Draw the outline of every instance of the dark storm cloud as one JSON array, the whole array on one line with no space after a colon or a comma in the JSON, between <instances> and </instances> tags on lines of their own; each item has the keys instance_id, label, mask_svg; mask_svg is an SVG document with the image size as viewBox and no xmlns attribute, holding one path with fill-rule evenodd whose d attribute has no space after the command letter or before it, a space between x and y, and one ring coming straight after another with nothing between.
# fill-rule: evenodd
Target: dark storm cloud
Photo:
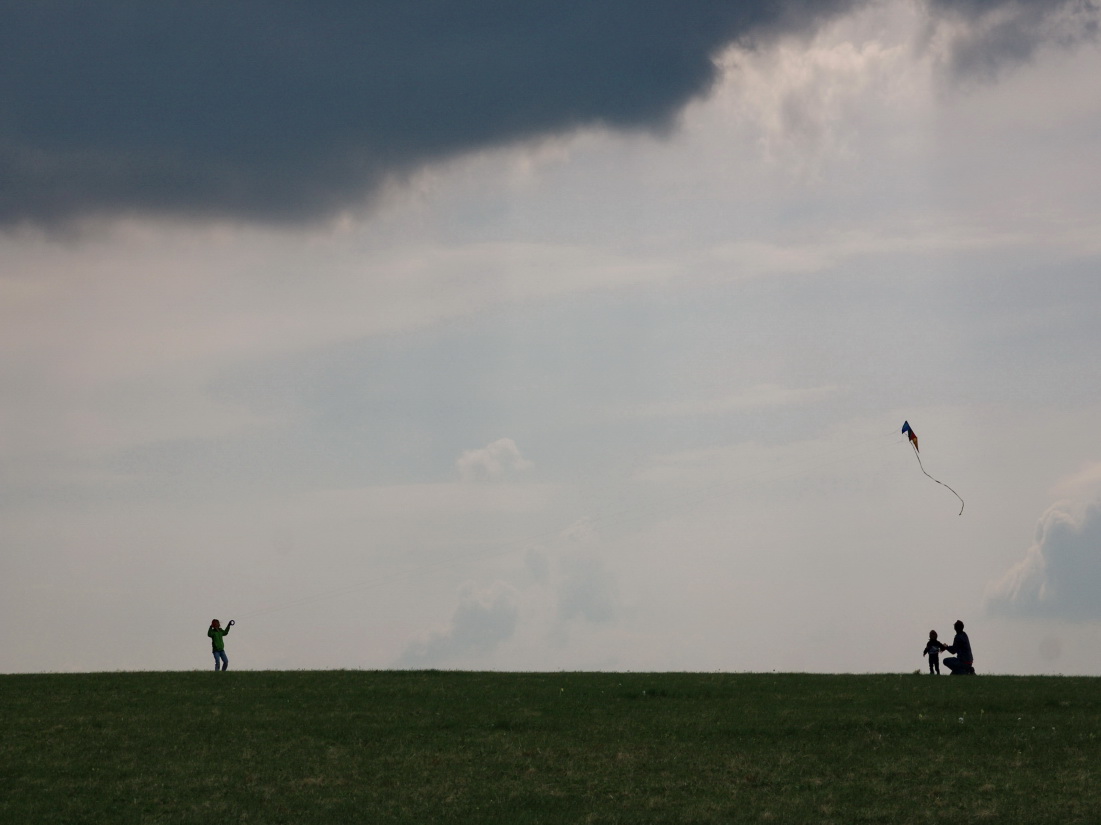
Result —
<instances>
[{"instance_id":1,"label":"dark storm cloud","mask_svg":"<svg viewBox=\"0 0 1101 825\"><path fill-rule=\"evenodd\" d=\"M478 0L385 0L306 3L286 0L95 0L0 0L0 226L26 222L48 224L88 215L146 212L262 220L310 220L363 201L388 177L469 150L595 124L618 128L662 128L688 100L707 91L716 76L712 55L729 42L752 43L785 32L809 30L854 0Z\"/></svg>"},{"instance_id":2,"label":"dark storm cloud","mask_svg":"<svg viewBox=\"0 0 1101 825\"><path fill-rule=\"evenodd\" d=\"M620 129L666 128L686 102L708 91L717 76L712 56L728 44L756 45L783 34L806 32L865 0L483 0L472 4L448 0L94 0L0 0L0 227L26 222L50 226L80 217L134 212L267 221L310 221L365 202L387 179L470 150L596 125ZM963 74L1028 57L1041 40L1084 37L1095 6L1086 0L929 0L935 16L949 15L968 23L953 45L953 68Z\"/></svg>"},{"instance_id":3,"label":"dark storm cloud","mask_svg":"<svg viewBox=\"0 0 1101 825\"><path fill-rule=\"evenodd\" d=\"M949 68L954 77L992 79L1004 68L1029 61L1040 47L1049 44L1067 48L1097 38L1099 29L1099 7L1093 0L928 0L934 15L951 17L962 20L967 24L951 41L949 55Z\"/></svg>"}]
</instances>

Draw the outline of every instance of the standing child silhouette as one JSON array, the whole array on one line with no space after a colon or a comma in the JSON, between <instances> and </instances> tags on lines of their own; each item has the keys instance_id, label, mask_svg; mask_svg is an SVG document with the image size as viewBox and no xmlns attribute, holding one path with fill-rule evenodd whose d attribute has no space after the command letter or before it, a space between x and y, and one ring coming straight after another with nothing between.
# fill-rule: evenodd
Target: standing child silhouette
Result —
<instances>
[{"instance_id":1,"label":"standing child silhouette","mask_svg":"<svg viewBox=\"0 0 1101 825\"><path fill-rule=\"evenodd\" d=\"M923 657L927 654L930 674L939 675L940 671L939 664L939 654L945 648L944 644L938 641L938 633L934 630L929 631L929 638L923 653Z\"/></svg>"}]
</instances>

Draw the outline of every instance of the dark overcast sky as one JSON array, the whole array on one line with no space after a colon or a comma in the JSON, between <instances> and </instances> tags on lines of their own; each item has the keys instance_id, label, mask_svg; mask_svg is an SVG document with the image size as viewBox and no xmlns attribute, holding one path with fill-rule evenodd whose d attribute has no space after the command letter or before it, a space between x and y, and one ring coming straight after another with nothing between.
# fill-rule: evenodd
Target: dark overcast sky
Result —
<instances>
[{"instance_id":1,"label":"dark overcast sky","mask_svg":"<svg viewBox=\"0 0 1101 825\"><path fill-rule=\"evenodd\" d=\"M849 1L806 3L619 0L599 3L552 0L456 2L154 2L45 0L4 3L0 31L0 222L61 220L86 213L137 210L281 219L316 217L361 199L388 174L469 149L599 122L620 128L661 126L690 98L709 89L715 71L710 55L729 42L812 24Z\"/></svg>"},{"instance_id":2,"label":"dark overcast sky","mask_svg":"<svg viewBox=\"0 0 1101 825\"><path fill-rule=\"evenodd\" d=\"M273 221L317 219L365 200L386 177L468 150L598 123L617 128L662 128L688 100L709 90L716 72L711 56L730 42L749 43L814 27L853 5L853 0L611 0L604 2L545 0L307 2L184 2L39 0L0 3L0 226L28 222L48 225L88 215L138 212ZM994 2L970 2L964 10L974 17Z\"/></svg>"}]
</instances>

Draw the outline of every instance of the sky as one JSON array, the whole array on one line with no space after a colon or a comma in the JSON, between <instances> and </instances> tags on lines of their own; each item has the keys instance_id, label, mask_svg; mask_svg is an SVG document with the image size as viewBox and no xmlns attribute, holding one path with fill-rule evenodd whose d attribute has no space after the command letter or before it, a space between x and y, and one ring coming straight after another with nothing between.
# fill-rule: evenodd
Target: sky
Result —
<instances>
[{"instance_id":1,"label":"sky","mask_svg":"<svg viewBox=\"0 0 1101 825\"><path fill-rule=\"evenodd\" d=\"M789 672L917 672L930 629L949 639L955 619L966 622L980 673L1101 675L1101 384L1094 379L1101 359L1101 10L1089 0L638 2L171 2L0 2L0 673L209 669L209 620L237 621L225 642L231 669L438 669ZM920 437L921 466L900 429L907 420Z\"/></svg>"}]
</instances>

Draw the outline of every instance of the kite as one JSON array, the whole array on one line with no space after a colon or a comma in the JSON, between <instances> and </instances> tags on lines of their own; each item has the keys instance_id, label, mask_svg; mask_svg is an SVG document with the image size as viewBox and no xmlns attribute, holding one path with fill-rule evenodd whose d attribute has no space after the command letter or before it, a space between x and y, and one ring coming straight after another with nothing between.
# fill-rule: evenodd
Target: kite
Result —
<instances>
[{"instance_id":1,"label":"kite","mask_svg":"<svg viewBox=\"0 0 1101 825\"><path fill-rule=\"evenodd\" d=\"M907 421L904 421L901 432L907 435L921 469L924 474L929 478L952 492L961 501L961 508L958 515L962 515L964 507L964 501L955 490L946 484L930 475L924 468L920 455L917 435Z\"/></svg>"}]
</instances>

